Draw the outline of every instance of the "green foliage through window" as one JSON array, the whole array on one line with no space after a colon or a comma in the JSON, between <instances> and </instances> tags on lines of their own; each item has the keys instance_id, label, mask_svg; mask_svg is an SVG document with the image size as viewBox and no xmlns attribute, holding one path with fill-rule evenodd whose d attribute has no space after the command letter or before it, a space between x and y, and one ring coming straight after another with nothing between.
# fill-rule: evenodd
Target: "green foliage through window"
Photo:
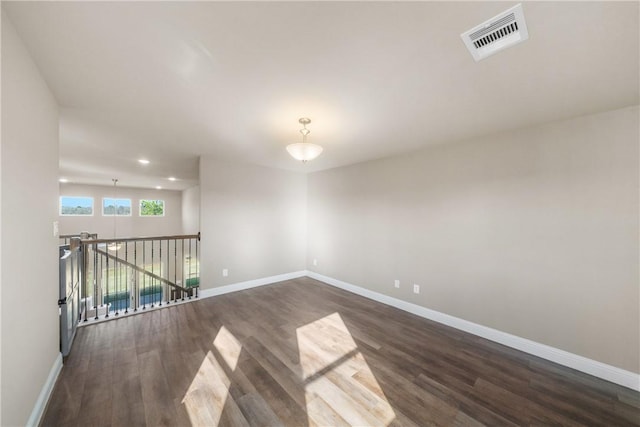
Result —
<instances>
[{"instance_id":1,"label":"green foliage through window","mask_svg":"<svg viewBox=\"0 0 640 427\"><path fill-rule=\"evenodd\" d=\"M164 216L164 200L140 200L140 216Z\"/></svg>"}]
</instances>

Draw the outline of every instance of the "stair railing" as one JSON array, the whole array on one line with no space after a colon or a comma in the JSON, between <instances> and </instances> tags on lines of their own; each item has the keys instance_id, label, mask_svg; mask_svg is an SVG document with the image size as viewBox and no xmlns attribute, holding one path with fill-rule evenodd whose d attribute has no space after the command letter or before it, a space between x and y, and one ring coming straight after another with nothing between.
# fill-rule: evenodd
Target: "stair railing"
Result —
<instances>
[{"instance_id":1,"label":"stair railing","mask_svg":"<svg viewBox=\"0 0 640 427\"><path fill-rule=\"evenodd\" d=\"M106 239L72 239L72 244L80 245L83 255L83 281L81 289L81 310L80 317L82 321L95 320L169 304L187 298L198 297L199 281L199 250L200 234Z\"/></svg>"},{"instance_id":2,"label":"stair railing","mask_svg":"<svg viewBox=\"0 0 640 427\"><path fill-rule=\"evenodd\" d=\"M71 240L71 239L75 238L80 239L97 239L98 237L97 233L94 233L82 232L78 234L71 234L59 235L58 237L60 241L59 245L69 245Z\"/></svg>"}]
</instances>

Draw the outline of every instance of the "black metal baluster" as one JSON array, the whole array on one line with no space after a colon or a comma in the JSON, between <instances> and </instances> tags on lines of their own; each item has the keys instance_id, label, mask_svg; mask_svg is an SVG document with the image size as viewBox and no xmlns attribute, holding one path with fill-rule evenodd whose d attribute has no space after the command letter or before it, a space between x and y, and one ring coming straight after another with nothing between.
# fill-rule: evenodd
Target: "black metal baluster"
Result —
<instances>
[{"instance_id":1,"label":"black metal baluster","mask_svg":"<svg viewBox=\"0 0 640 427\"><path fill-rule=\"evenodd\" d=\"M76 272L77 268L76 264L77 260L75 250L71 247L74 245L69 245L68 247L70 254L66 263L70 269L70 277L65 280L71 280L71 285L73 289ZM64 297L68 296L67 295L67 290L65 286ZM73 303L69 300L67 300L67 304ZM59 306L59 312L61 309L60 304Z\"/></svg>"},{"instance_id":2,"label":"black metal baluster","mask_svg":"<svg viewBox=\"0 0 640 427\"><path fill-rule=\"evenodd\" d=\"M106 312L105 318L109 318L109 265L109 261L108 252L107 253L106 257L105 255L106 261L106 295L105 314ZM108 245L107 243L106 250L108 251ZM105 299L103 295L103 304Z\"/></svg>"},{"instance_id":3,"label":"black metal baluster","mask_svg":"<svg viewBox=\"0 0 640 427\"><path fill-rule=\"evenodd\" d=\"M77 297L79 303L82 287L80 282L81 272L85 268L82 264L82 258L80 257L80 253L81 247L79 241L77 246L74 252L75 253L74 258L75 258L74 265L75 263L73 289L75 289L74 293ZM75 306L77 312L75 313L79 323L81 320L81 313L80 309L79 304Z\"/></svg>"},{"instance_id":4,"label":"black metal baluster","mask_svg":"<svg viewBox=\"0 0 640 427\"><path fill-rule=\"evenodd\" d=\"M189 258L188 269L188 281L194 282L192 274L192 255L191 248L192 244L192 240L190 237L189 242L189 255L188 260ZM193 292L192 288L189 288L189 299L193 298L192 297Z\"/></svg>"},{"instance_id":5,"label":"black metal baluster","mask_svg":"<svg viewBox=\"0 0 640 427\"><path fill-rule=\"evenodd\" d=\"M139 303L138 296L138 282L139 274L136 269L135 271L134 269L134 284L133 288L134 288L133 292L134 306L134 312L137 312L138 307ZM138 267L137 260L137 246L138 242L134 240L134 265Z\"/></svg>"},{"instance_id":6,"label":"black metal baluster","mask_svg":"<svg viewBox=\"0 0 640 427\"><path fill-rule=\"evenodd\" d=\"M195 243L195 247L196 265L196 275L198 282L195 292L196 299L198 297L199 281L199 266L198 247L200 239L200 233L198 233L198 236Z\"/></svg>"},{"instance_id":7,"label":"black metal baluster","mask_svg":"<svg viewBox=\"0 0 640 427\"><path fill-rule=\"evenodd\" d=\"M170 240L168 238L167 241L167 248L166 252L167 258L166 275L166 279L169 280L170 255L169 244ZM175 292L175 289L171 290L167 282L167 292L168 290L167 297L167 304L170 304L171 296L171 292Z\"/></svg>"},{"instance_id":8,"label":"black metal baluster","mask_svg":"<svg viewBox=\"0 0 640 427\"><path fill-rule=\"evenodd\" d=\"M128 267L125 267L125 294L127 298L125 305L125 314L128 314L128 309L130 304L131 298L130 289L129 291L128 271ZM125 261L129 262L128 261L128 243L130 242L125 242Z\"/></svg>"},{"instance_id":9,"label":"black metal baluster","mask_svg":"<svg viewBox=\"0 0 640 427\"><path fill-rule=\"evenodd\" d=\"M143 246L142 245L143 250L143 260L142 258L143 271L147 272L146 271L146 241L142 240ZM142 288L140 292L146 292L146 285L147 279L146 274L143 274L142 283ZM143 304L143 310L146 310L146 298L143 298L143 295L139 295L142 300Z\"/></svg>"},{"instance_id":10,"label":"black metal baluster","mask_svg":"<svg viewBox=\"0 0 640 427\"><path fill-rule=\"evenodd\" d=\"M96 290L95 299L96 297L96 315L95 319L97 320L99 317L99 308L102 308L102 304L98 307L97 301L99 300L99 296L101 296L102 292L102 288L101 290L102 285L103 267L103 257L100 253L99 259L98 257L99 263L100 279L100 283L97 285Z\"/></svg>"},{"instance_id":11,"label":"black metal baluster","mask_svg":"<svg viewBox=\"0 0 640 427\"><path fill-rule=\"evenodd\" d=\"M95 320L97 320L98 307L97 306L97 281L98 273L97 275L98 267L98 259L97 246L95 243L93 246L94 256L94 260L93 285L94 289L93 296L94 307L93 307L96 315Z\"/></svg>"},{"instance_id":12,"label":"black metal baluster","mask_svg":"<svg viewBox=\"0 0 640 427\"><path fill-rule=\"evenodd\" d=\"M85 310L84 317L84 321L87 322L87 315L88 307L87 300L88 272L88 268L90 261L88 254L89 245L83 244L83 257L85 269L85 274L83 278L83 287L84 309Z\"/></svg>"},{"instance_id":13,"label":"black metal baluster","mask_svg":"<svg viewBox=\"0 0 640 427\"><path fill-rule=\"evenodd\" d=\"M157 280L152 276L152 285L153 283L151 290L152 291L151 300L152 304L151 307L154 307L154 305L156 301L156 292L155 292L157 288ZM152 256L152 275L156 275L155 274L154 265L155 264L154 253L154 240L151 240Z\"/></svg>"},{"instance_id":14,"label":"black metal baluster","mask_svg":"<svg viewBox=\"0 0 640 427\"><path fill-rule=\"evenodd\" d=\"M115 315L118 316L119 314L119 299L120 295L119 290L120 292L119 285L120 281L119 280L120 269L119 264L119 246L117 241L115 244L114 274L115 292L114 298L117 299L114 301L115 307Z\"/></svg>"},{"instance_id":15,"label":"black metal baluster","mask_svg":"<svg viewBox=\"0 0 640 427\"><path fill-rule=\"evenodd\" d=\"M181 284L184 289L185 286L184 265L185 254L184 249L184 238L182 239L181 258L181 266L182 280ZM184 296L184 292L182 292L182 301L186 300L185 299Z\"/></svg>"},{"instance_id":16,"label":"black metal baluster","mask_svg":"<svg viewBox=\"0 0 640 427\"><path fill-rule=\"evenodd\" d=\"M174 284L177 284L177 240L174 239ZM176 289L176 292L174 296L174 302L177 300L178 292L182 293L181 292L180 290Z\"/></svg>"},{"instance_id":17,"label":"black metal baluster","mask_svg":"<svg viewBox=\"0 0 640 427\"><path fill-rule=\"evenodd\" d=\"M162 272L162 241L160 238L159 243L159 266L160 270L159 275L160 277L164 278L164 276ZM159 304L159 306L162 306L162 302L163 292L161 291L160 299ZM167 286L161 280L160 285L161 290L163 289L163 286Z\"/></svg>"}]
</instances>

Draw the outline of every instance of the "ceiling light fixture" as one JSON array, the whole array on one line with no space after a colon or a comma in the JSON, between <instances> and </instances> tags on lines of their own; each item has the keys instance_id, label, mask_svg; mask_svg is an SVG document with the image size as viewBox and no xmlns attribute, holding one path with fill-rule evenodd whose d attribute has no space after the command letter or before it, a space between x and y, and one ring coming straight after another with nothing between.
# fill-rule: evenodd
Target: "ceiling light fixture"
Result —
<instances>
[{"instance_id":1,"label":"ceiling light fixture","mask_svg":"<svg viewBox=\"0 0 640 427\"><path fill-rule=\"evenodd\" d=\"M161 186L157 186L155 187L157 190L161 190L163 188Z\"/></svg>"},{"instance_id":2,"label":"ceiling light fixture","mask_svg":"<svg viewBox=\"0 0 640 427\"><path fill-rule=\"evenodd\" d=\"M59 181L61 183L68 183L69 181L68 179L64 178L60 178Z\"/></svg>"},{"instance_id":3,"label":"ceiling light fixture","mask_svg":"<svg viewBox=\"0 0 640 427\"><path fill-rule=\"evenodd\" d=\"M317 157L322 153L323 149L320 145L306 142L307 137L310 132L305 126L312 121L308 118L300 118L299 123L303 125L303 129L299 129L303 139L301 143L297 143L289 144L286 148L290 155L296 159L301 161L304 163Z\"/></svg>"},{"instance_id":4,"label":"ceiling light fixture","mask_svg":"<svg viewBox=\"0 0 640 427\"><path fill-rule=\"evenodd\" d=\"M167 179L170 181L174 181L178 180L174 177L172 176Z\"/></svg>"},{"instance_id":5,"label":"ceiling light fixture","mask_svg":"<svg viewBox=\"0 0 640 427\"><path fill-rule=\"evenodd\" d=\"M140 164L147 165L151 162L150 161L146 159L139 159L138 161Z\"/></svg>"}]
</instances>

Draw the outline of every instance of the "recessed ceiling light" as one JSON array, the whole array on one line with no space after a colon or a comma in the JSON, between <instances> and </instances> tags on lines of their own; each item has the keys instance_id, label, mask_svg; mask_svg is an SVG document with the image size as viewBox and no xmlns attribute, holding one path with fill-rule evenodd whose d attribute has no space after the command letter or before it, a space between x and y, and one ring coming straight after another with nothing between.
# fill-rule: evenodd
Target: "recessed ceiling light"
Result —
<instances>
[{"instance_id":1,"label":"recessed ceiling light","mask_svg":"<svg viewBox=\"0 0 640 427\"><path fill-rule=\"evenodd\" d=\"M69 180L65 178L60 178L59 181L61 183L65 183L69 182Z\"/></svg>"},{"instance_id":2,"label":"recessed ceiling light","mask_svg":"<svg viewBox=\"0 0 640 427\"><path fill-rule=\"evenodd\" d=\"M159 190L162 189L162 188L163 187L159 186L154 187Z\"/></svg>"},{"instance_id":3,"label":"recessed ceiling light","mask_svg":"<svg viewBox=\"0 0 640 427\"><path fill-rule=\"evenodd\" d=\"M150 163L150 161L146 159L139 159L138 162L144 165L146 165Z\"/></svg>"},{"instance_id":4,"label":"recessed ceiling light","mask_svg":"<svg viewBox=\"0 0 640 427\"><path fill-rule=\"evenodd\" d=\"M174 177L172 176L167 179L171 181L175 181L178 180Z\"/></svg>"}]
</instances>

